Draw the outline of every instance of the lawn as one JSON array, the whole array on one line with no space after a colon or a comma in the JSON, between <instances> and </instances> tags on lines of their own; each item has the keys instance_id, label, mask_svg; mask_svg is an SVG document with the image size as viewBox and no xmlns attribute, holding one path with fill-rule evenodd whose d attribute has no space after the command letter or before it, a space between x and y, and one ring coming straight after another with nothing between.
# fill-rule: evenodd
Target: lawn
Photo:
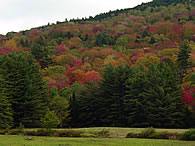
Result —
<instances>
[{"instance_id":1,"label":"lawn","mask_svg":"<svg viewBox=\"0 0 195 146\"><path fill-rule=\"evenodd\" d=\"M166 140L161 140L141 139L134 139L116 138L72 138L52 137L33 137L32 136L33 140L25 140L29 137L28 136L2 135L0 135L0 146L47 146L94 146L195 146L195 142L189 141Z\"/></svg>"}]
</instances>

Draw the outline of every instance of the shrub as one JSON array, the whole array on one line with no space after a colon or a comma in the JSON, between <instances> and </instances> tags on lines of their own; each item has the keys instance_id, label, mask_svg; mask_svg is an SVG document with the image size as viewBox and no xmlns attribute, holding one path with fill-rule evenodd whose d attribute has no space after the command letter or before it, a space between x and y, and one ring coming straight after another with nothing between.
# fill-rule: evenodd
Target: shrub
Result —
<instances>
[{"instance_id":1,"label":"shrub","mask_svg":"<svg viewBox=\"0 0 195 146\"><path fill-rule=\"evenodd\" d=\"M148 138L157 139L168 139L173 140L178 139L179 136L178 133L171 133L166 131L164 132L156 132L149 136Z\"/></svg>"},{"instance_id":2,"label":"shrub","mask_svg":"<svg viewBox=\"0 0 195 146\"><path fill-rule=\"evenodd\" d=\"M81 137L81 133L80 131L70 130L50 130L40 129L42 130L32 131L27 131L26 130L25 135L34 136L54 136L59 137L57 136L62 137Z\"/></svg>"},{"instance_id":3,"label":"shrub","mask_svg":"<svg viewBox=\"0 0 195 146\"><path fill-rule=\"evenodd\" d=\"M58 131L59 138L60 137L81 137L81 132L80 131L70 130L62 130Z\"/></svg>"},{"instance_id":4,"label":"shrub","mask_svg":"<svg viewBox=\"0 0 195 146\"><path fill-rule=\"evenodd\" d=\"M57 124L58 126L60 122L55 113L55 112L50 111L41 119L42 127L47 129L48 130L52 128L56 128L57 126Z\"/></svg>"},{"instance_id":5,"label":"shrub","mask_svg":"<svg viewBox=\"0 0 195 146\"><path fill-rule=\"evenodd\" d=\"M144 129L141 133L128 133L126 137L127 138L142 138L157 139L173 139L171 140L179 139L179 134L177 133L173 133L165 131L166 132L156 132L154 128L148 128Z\"/></svg>"},{"instance_id":6,"label":"shrub","mask_svg":"<svg viewBox=\"0 0 195 146\"><path fill-rule=\"evenodd\" d=\"M102 130L95 133L96 136L101 137L106 137L110 136L110 134L109 130L103 129Z\"/></svg>"},{"instance_id":7,"label":"shrub","mask_svg":"<svg viewBox=\"0 0 195 146\"><path fill-rule=\"evenodd\" d=\"M8 135L23 135L24 133L25 132L21 129L11 129L7 131Z\"/></svg>"},{"instance_id":8,"label":"shrub","mask_svg":"<svg viewBox=\"0 0 195 146\"><path fill-rule=\"evenodd\" d=\"M137 133L128 133L126 137L127 138L139 138L139 134Z\"/></svg>"},{"instance_id":9,"label":"shrub","mask_svg":"<svg viewBox=\"0 0 195 146\"><path fill-rule=\"evenodd\" d=\"M6 130L0 130L0 135L4 135L6 132Z\"/></svg>"},{"instance_id":10,"label":"shrub","mask_svg":"<svg viewBox=\"0 0 195 146\"><path fill-rule=\"evenodd\" d=\"M48 130L40 129L41 130L37 130L35 133L35 136L55 136L56 135L56 131L52 130Z\"/></svg>"},{"instance_id":11,"label":"shrub","mask_svg":"<svg viewBox=\"0 0 195 146\"><path fill-rule=\"evenodd\" d=\"M184 140L193 140L194 142L195 138L195 129L190 129L187 131L182 134L181 133L181 138L179 139Z\"/></svg>"},{"instance_id":12,"label":"shrub","mask_svg":"<svg viewBox=\"0 0 195 146\"><path fill-rule=\"evenodd\" d=\"M151 136L156 133L155 129L151 127L149 128L147 128L142 131L139 135L142 139L143 136L143 138L147 138Z\"/></svg>"}]
</instances>

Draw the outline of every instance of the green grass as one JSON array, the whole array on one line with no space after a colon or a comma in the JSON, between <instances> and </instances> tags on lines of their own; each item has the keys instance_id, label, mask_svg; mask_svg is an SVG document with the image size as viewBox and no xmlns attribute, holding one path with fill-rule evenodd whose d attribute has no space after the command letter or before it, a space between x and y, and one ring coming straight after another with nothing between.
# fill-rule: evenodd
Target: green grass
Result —
<instances>
[{"instance_id":1,"label":"green grass","mask_svg":"<svg viewBox=\"0 0 195 146\"><path fill-rule=\"evenodd\" d=\"M0 146L56 146L54 145L59 146L195 146L195 142L189 141L166 140L159 140L141 139L137 139L113 138L72 138L52 137L33 137L33 140L25 140L29 137L28 136L24 136L0 135Z\"/></svg>"},{"instance_id":2,"label":"green grass","mask_svg":"<svg viewBox=\"0 0 195 146\"><path fill-rule=\"evenodd\" d=\"M81 135L88 136L95 136L95 133L104 129L107 130L109 130L111 138L112 137L118 137L122 138L126 137L127 134L131 132L134 133L139 133L145 129L146 128L128 128L112 127L96 127L92 128L74 128L70 130L78 130L83 132L83 134ZM188 129L156 129L155 128L156 132L161 132L165 131L170 132L174 132L181 133L186 131ZM24 129L27 130L37 130L35 129ZM57 129L55 130L59 130L61 129Z\"/></svg>"}]
</instances>

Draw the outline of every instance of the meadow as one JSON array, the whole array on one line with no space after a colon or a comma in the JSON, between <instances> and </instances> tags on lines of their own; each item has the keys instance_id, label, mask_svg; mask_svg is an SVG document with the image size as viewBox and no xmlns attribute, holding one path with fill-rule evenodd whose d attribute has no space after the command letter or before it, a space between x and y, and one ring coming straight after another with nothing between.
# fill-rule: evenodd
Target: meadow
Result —
<instances>
[{"instance_id":1,"label":"meadow","mask_svg":"<svg viewBox=\"0 0 195 146\"><path fill-rule=\"evenodd\" d=\"M70 130L75 130L83 132L81 133L82 137L78 138L62 137L53 137L37 136L33 136L32 135L32 140L27 140L31 136L15 135L0 135L0 146L8 146L6 145L21 146L23 145L28 146L35 146L33 145L40 146L50 145L55 146L55 145L62 146L122 146L166 146L195 146L195 141L190 141L172 140L150 139L127 138L125 138L127 134L128 133L130 132L135 133L139 133L145 129L143 128L129 128L107 127L94 127L92 128L74 128ZM182 133L184 132L188 129L154 129L158 132L162 132L164 131ZM96 133L100 132L100 131L104 130L109 131L109 137L103 138L97 137ZM33 131L38 130L40 129L24 129L24 131ZM66 130L64 129L54 129L57 130Z\"/></svg>"},{"instance_id":2,"label":"meadow","mask_svg":"<svg viewBox=\"0 0 195 146\"><path fill-rule=\"evenodd\" d=\"M27 140L28 136L3 135L0 135L0 146L36 146L34 145L39 146L166 146L195 146L195 142L189 141L166 140L141 139L137 139L113 138L71 138L51 137L33 137L32 136L33 140Z\"/></svg>"}]
</instances>

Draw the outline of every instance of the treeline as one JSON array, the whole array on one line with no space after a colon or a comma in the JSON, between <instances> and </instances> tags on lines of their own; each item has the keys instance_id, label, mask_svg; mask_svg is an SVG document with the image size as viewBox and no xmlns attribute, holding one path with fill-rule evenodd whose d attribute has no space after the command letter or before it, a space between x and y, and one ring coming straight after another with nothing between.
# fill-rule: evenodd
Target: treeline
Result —
<instances>
[{"instance_id":1,"label":"treeline","mask_svg":"<svg viewBox=\"0 0 195 146\"><path fill-rule=\"evenodd\" d=\"M34 58L29 52L19 51L0 56L0 129L22 126L30 128L35 127L43 127L49 121L55 119L56 126L63 127L81 127L104 126L135 127L147 127L170 128L188 128L195 127L195 114L194 109L190 109L183 101L181 84L185 74L190 68L189 56L190 48L185 40L180 46L180 52L178 56L178 60L174 62L167 58L162 59L160 62L156 62L146 65L137 65L133 67L128 64L120 64L114 67L112 64L105 66L101 82L97 82L90 80L84 84L76 82L73 83L72 87L66 87L60 90L56 86L52 86L48 91L48 85L44 82L42 72L38 63L36 63Z\"/></svg>"},{"instance_id":2,"label":"treeline","mask_svg":"<svg viewBox=\"0 0 195 146\"><path fill-rule=\"evenodd\" d=\"M194 3L193 2L193 0L153 0L152 2L144 3L133 8L122 9L120 10L111 11L104 13L99 14L94 17L90 16L89 18L75 19L71 19L70 22L77 22L79 23L85 21L101 21L107 18L112 18L113 16L117 16L121 14L129 14L127 13L131 10L139 10L143 11L147 9L149 7L153 8L161 6L167 6L172 4L175 5L179 3L186 4Z\"/></svg>"},{"instance_id":3,"label":"treeline","mask_svg":"<svg viewBox=\"0 0 195 146\"><path fill-rule=\"evenodd\" d=\"M81 87L81 90L74 91L72 99L70 103L71 115L71 123L72 127L85 127L104 126L127 127L147 127L170 128L185 128L194 127L195 119L194 115L183 102L181 96L181 87L179 83L178 72L176 65L166 58L159 63L151 65L146 69L141 66L133 67L133 68L128 65L120 65L115 68L111 65L107 66L104 71L103 79L99 86L93 83L91 83Z\"/></svg>"}]
</instances>

